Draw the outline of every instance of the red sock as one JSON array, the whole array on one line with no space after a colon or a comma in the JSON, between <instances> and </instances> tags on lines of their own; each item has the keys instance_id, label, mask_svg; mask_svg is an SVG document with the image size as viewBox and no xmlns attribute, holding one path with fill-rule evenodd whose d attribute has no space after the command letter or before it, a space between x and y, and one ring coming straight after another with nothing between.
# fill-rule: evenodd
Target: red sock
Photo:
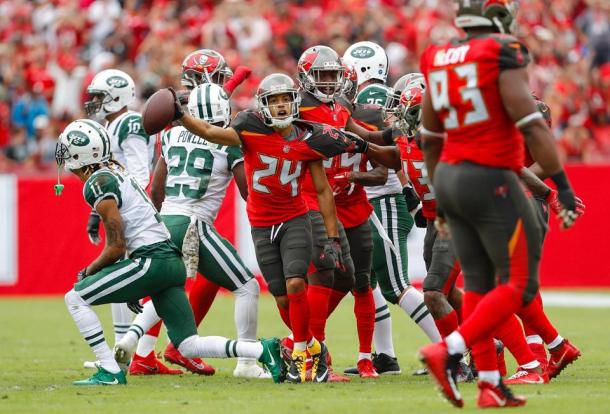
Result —
<instances>
[{"instance_id":1,"label":"red sock","mask_svg":"<svg viewBox=\"0 0 610 414\"><path fill-rule=\"evenodd\" d=\"M525 325L529 327L527 335L540 335L540 336L546 344L551 343L559 334L544 312L542 300L539 292L534 300L529 304L521 309L517 314L523 321Z\"/></svg>"},{"instance_id":2,"label":"red sock","mask_svg":"<svg viewBox=\"0 0 610 414\"><path fill-rule=\"evenodd\" d=\"M302 291L294 294L288 294L290 324L292 328L294 343L306 341L310 338L309 327L309 305L307 299L307 290Z\"/></svg>"},{"instance_id":3,"label":"red sock","mask_svg":"<svg viewBox=\"0 0 610 414\"><path fill-rule=\"evenodd\" d=\"M510 317L522 306L522 300L520 292L511 285L505 284L497 287L483 296L475 294L480 297L478 304L471 308L467 312L465 308L473 304L468 305L467 302L473 302L473 292L465 292L463 310L465 320L459 328L460 333L464 339L467 347L481 340L487 340L492 337L497 327L502 325ZM477 302L476 297L474 301Z\"/></svg>"},{"instance_id":4,"label":"red sock","mask_svg":"<svg viewBox=\"0 0 610 414\"><path fill-rule=\"evenodd\" d=\"M500 326L495 333L495 337L498 338L511 353L521 367L522 366L536 360L536 358L527 344L522 327L518 319L514 314L509 319Z\"/></svg>"},{"instance_id":5,"label":"red sock","mask_svg":"<svg viewBox=\"0 0 610 414\"><path fill-rule=\"evenodd\" d=\"M474 359L477 370L489 371L497 370L497 360L493 338L489 336L470 346L472 355ZM470 291L466 291L464 294L463 302L461 310L464 321L468 321L482 299L483 299L484 295ZM462 327L458 328L461 334Z\"/></svg>"},{"instance_id":6,"label":"red sock","mask_svg":"<svg viewBox=\"0 0 610 414\"><path fill-rule=\"evenodd\" d=\"M191 287L189 295L189 300L194 316L196 325L198 326L204 318L208 312L220 288L220 286L201 276L197 276Z\"/></svg>"},{"instance_id":7,"label":"red sock","mask_svg":"<svg viewBox=\"0 0 610 414\"><path fill-rule=\"evenodd\" d=\"M328 316L330 316L334 311L343 298L347 295L347 292L338 291L338 290L331 289L331 292L328 305Z\"/></svg>"},{"instance_id":8,"label":"red sock","mask_svg":"<svg viewBox=\"0 0 610 414\"><path fill-rule=\"evenodd\" d=\"M442 338L447 336L458 328L458 313L454 310L440 319L434 321L440 333Z\"/></svg>"},{"instance_id":9,"label":"red sock","mask_svg":"<svg viewBox=\"0 0 610 414\"><path fill-rule=\"evenodd\" d=\"M289 329L292 330L291 325L289 313L289 306L285 308L281 307L280 305L276 303L278 309L282 320Z\"/></svg>"},{"instance_id":10,"label":"red sock","mask_svg":"<svg viewBox=\"0 0 610 414\"><path fill-rule=\"evenodd\" d=\"M353 294L355 299L354 304L354 311L356 319L357 329L359 341L359 352L364 353L371 353L375 319L375 308L374 299L370 288L365 292L360 292L354 291Z\"/></svg>"},{"instance_id":11,"label":"red sock","mask_svg":"<svg viewBox=\"0 0 610 414\"><path fill-rule=\"evenodd\" d=\"M317 285L309 285L307 291L307 297L309 305L310 319L310 323L309 321L311 331L314 337L320 341L325 341L325 331L326 321L328 317L328 310L330 298L332 290L326 287Z\"/></svg>"}]
</instances>

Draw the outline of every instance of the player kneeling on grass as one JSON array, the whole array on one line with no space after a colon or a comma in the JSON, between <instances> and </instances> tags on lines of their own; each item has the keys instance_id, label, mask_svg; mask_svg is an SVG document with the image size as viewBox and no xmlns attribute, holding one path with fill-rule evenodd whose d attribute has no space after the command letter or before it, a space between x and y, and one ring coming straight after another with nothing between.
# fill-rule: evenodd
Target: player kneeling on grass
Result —
<instances>
[{"instance_id":1,"label":"player kneeling on grass","mask_svg":"<svg viewBox=\"0 0 610 414\"><path fill-rule=\"evenodd\" d=\"M107 131L95 122L88 120L77 120L68 125L59 138L56 149L56 159L59 166L63 165L85 183L83 192L86 201L101 216L106 234L106 244L100 256L78 273L78 281L65 296L65 302L79 330L94 352L99 362L98 371L88 379L74 382L75 385L109 385L126 384L125 372L120 365L129 362L131 349L116 347L113 355L104 337L100 320L92 309L93 305L127 302L135 310L139 299L150 296L160 317L165 321L171 342L185 357L241 357L256 358L268 368L275 381L279 381L280 367L279 340L275 338L254 342L240 342L221 337L199 337L184 289L186 273L180 250L171 242L169 233L148 197L132 176L125 171L122 166L111 158L110 143Z\"/></svg>"}]
</instances>

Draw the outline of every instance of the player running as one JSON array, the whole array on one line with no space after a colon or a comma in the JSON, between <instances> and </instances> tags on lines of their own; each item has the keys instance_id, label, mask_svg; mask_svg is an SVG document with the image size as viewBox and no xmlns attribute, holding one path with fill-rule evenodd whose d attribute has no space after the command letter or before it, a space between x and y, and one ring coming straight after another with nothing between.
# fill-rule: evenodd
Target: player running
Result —
<instances>
[{"instance_id":1,"label":"player running","mask_svg":"<svg viewBox=\"0 0 610 414\"><path fill-rule=\"evenodd\" d=\"M313 358L312 381L324 382L329 378L326 364L327 352L325 345L311 335L305 278L312 253L311 227L306 205L301 194L301 187L306 171L310 171L325 228L325 244L320 257L332 266L341 265L341 250L334 201L322 164L323 158L344 152L351 143L340 131L322 125L295 120L299 110L300 98L293 80L284 74L272 74L262 80L256 94L258 110L240 112L229 128L223 129L183 114L177 104L176 116L188 130L220 145L242 145L248 188L247 212L252 228L252 234L258 263L271 292L275 298L282 318L294 334L294 346L291 363L286 376L287 381L298 383L306 381L306 353Z\"/></svg>"},{"instance_id":2,"label":"player running","mask_svg":"<svg viewBox=\"0 0 610 414\"><path fill-rule=\"evenodd\" d=\"M147 195L133 176L129 175L120 164L111 158L111 143L105 128L90 120L77 120L68 125L59 138L56 150L57 163L73 173L84 183L83 194L86 201L102 218L106 234L106 244L100 255L77 275L78 282L65 296L66 305L78 328L98 359L97 372L88 379L74 382L75 385L113 385L126 384L125 373L119 365L129 363L131 349L117 345L113 354L105 340L101 324L92 306L110 303L134 303L146 296L151 296L156 309L166 324L170 339L176 348L186 357L240 357L257 358L268 368L277 383L280 378L280 365L279 342L277 338L253 342L235 341L220 337L199 337L190 307L184 291L185 269L180 250L171 242L169 233ZM130 331L125 334L124 340L136 334Z\"/></svg>"},{"instance_id":3,"label":"player running","mask_svg":"<svg viewBox=\"0 0 610 414\"><path fill-rule=\"evenodd\" d=\"M97 73L86 89L90 99L85 103L84 108L87 115L94 116L101 122L105 122L105 127L109 133L112 153L114 157L137 181L142 188L146 189L149 183L154 153L155 140L150 138L143 129L141 114L127 108L136 101L134 80L125 72L114 69L108 69ZM134 315L130 309L124 304L112 303L111 307L115 336L115 343L119 342L130 326ZM90 241L96 245L100 243L99 226L101 217L92 209L87 226L87 231ZM166 374L180 374L181 370L172 370L155 358L154 353L146 362L155 368L156 372ZM85 362L86 367L94 368L96 364L89 362Z\"/></svg>"},{"instance_id":4,"label":"player running","mask_svg":"<svg viewBox=\"0 0 610 414\"><path fill-rule=\"evenodd\" d=\"M459 0L455 24L466 31L465 37L440 46L430 46L422 55L421 68L428 85L423 104L423 148L426 164L435 189L439 208L436 221L441 235L446 237L449 230L465 277L464 321L460 328L446 337L444 342L427 346L420 350L421 358L437 381L445 397L456 406L463 407L463 401L455 383L455 375L459 362L468 347L472 350L479 376L478 406L482 408L520 406L526 403L525 397L515 396L502 382L498 370L493 339L494 331L535 298L538 290L538 268L541 244L541 229L534 210L522 188L517 174L523 166L523 135L534 158L556 183L562 208L559 215L564 228L572 227L577 217L574 194L557 156L552 137L529 92L525 68L530 60L527 49L510 34L515 24L516 3L508 1Z\"/></svg>"},{"instance_id":5,"label":"player running","mask_svg":"<svg viewBox=\"0 0 610 414\"><path fill-rule=\"evenodd\" d=\"M185 253L194 243L198 245L193 253L193 270L235 294L235 319L238 340L255 342L256 338L259 286L257 281L238 255L234 247L218 233L213 224L226 193L227 187L234 176L241 191L247 199L247 190L243 162L243 156L239 147L221 146L208 142L204 138L195 136L182 127L178 126L164 132L161 143L161 156L157 163L151 188L151 197L154 205L160 211L162 220L170 232L172 242ZM231 109L228 97L222 88L216 84L204 83L191 91L188 108L191 115L223 128L229 126ZM233 373L236 377L257 378L270 378L269 374L260 368L253 359L238 358L238 363ZM160 321L152 303L148 301L130 329L139 334ZM146 362L135 355L130 367L130 373L140 365L148 366ZM169 350L178 353L170 343ZM200 360L190 363L201 364Z\"/></svg>"}]
</instances>

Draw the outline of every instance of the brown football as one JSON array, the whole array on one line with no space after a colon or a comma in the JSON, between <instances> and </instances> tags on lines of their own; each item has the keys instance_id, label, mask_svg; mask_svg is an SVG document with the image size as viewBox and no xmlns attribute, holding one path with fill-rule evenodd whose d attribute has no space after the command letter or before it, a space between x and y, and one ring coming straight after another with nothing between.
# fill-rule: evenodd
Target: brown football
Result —
<instances>
[{"instance_id":1,"label":"brown football","mask_svg":"<svg viewBox=\"0 0 610 414\"><path fill-rule=\"evenodd\" d=\"M146 102L143 112L143 126L146 133L150 135L158 133L171 123L174 117L174 99L172 93L167 89L161 89L153 94Z\"/></svg>"}]
</instances>

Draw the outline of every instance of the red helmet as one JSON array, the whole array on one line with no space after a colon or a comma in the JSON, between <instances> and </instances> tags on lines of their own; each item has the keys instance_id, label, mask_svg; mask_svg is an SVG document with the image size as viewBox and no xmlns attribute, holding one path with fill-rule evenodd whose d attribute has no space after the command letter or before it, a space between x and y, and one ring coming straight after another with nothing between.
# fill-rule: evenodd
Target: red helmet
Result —
<instances>
[{"instance_id":1,"label":"red helmet","mask_svg":"<svg viewBox=\"0 0 610 414\"><path fill-rule=\"evenodd\" d=\"M413 83L406 88L401 94L400 99L396 113L399 128L406 134L413 137L419 129L421 122L421 112L424 93L424 89L420 84Z\"/></svg>"},{"instance_id":2,"label":"red helmet","mask_svg":"<svg viewBox=\"0 0 610 414\"><path fill-rule=\"evenodd\" d=\"M396 81L390 92L383 108L383 114L386 121L390 119L397 109L400 101L402 92L406 89L416 84L425 89L425 80L423 74L417 72L405 74Z\"/></svg>"},{"instance_id":3,"label":"red helmet","mask_svg":"<svg viewBox=\"0 0 610 414\"><path fill-rule=\"evenodd\" d=\"M342 92L351 102L355 99L358 88L358 80L356 71L353 65L348 63L344 63L344 75Z\"/></svg>"},{"instance_id":4,"label":"red helmet","mask_svg":"<svg viewBox=\"0 0 610 414\"><path fill-rule=\"evenodd\" d=\"M329 47L319 45L307 49L300 57L298 63L299 80L304 90L311 93L322 102L332 102L336 95L340 93L343 87L344 69L339 56L334 50ZM325 74L331 73L329 80Z\"/></svg>"},{"instance_id":5,"label":"red helmet","mask_svg":"<svg viewBox=\"0 0 610 414\"><path fill-rule=\"evenodd\" d=\"M192 89L201 84L206 83L214 83L223 86L225 81L232 76L232 71L227 65L223 56L219 53L210 49L200 49L189 54L182 62L182 72L181 83L188 88Z\"/></svg>"}]
</instances>

